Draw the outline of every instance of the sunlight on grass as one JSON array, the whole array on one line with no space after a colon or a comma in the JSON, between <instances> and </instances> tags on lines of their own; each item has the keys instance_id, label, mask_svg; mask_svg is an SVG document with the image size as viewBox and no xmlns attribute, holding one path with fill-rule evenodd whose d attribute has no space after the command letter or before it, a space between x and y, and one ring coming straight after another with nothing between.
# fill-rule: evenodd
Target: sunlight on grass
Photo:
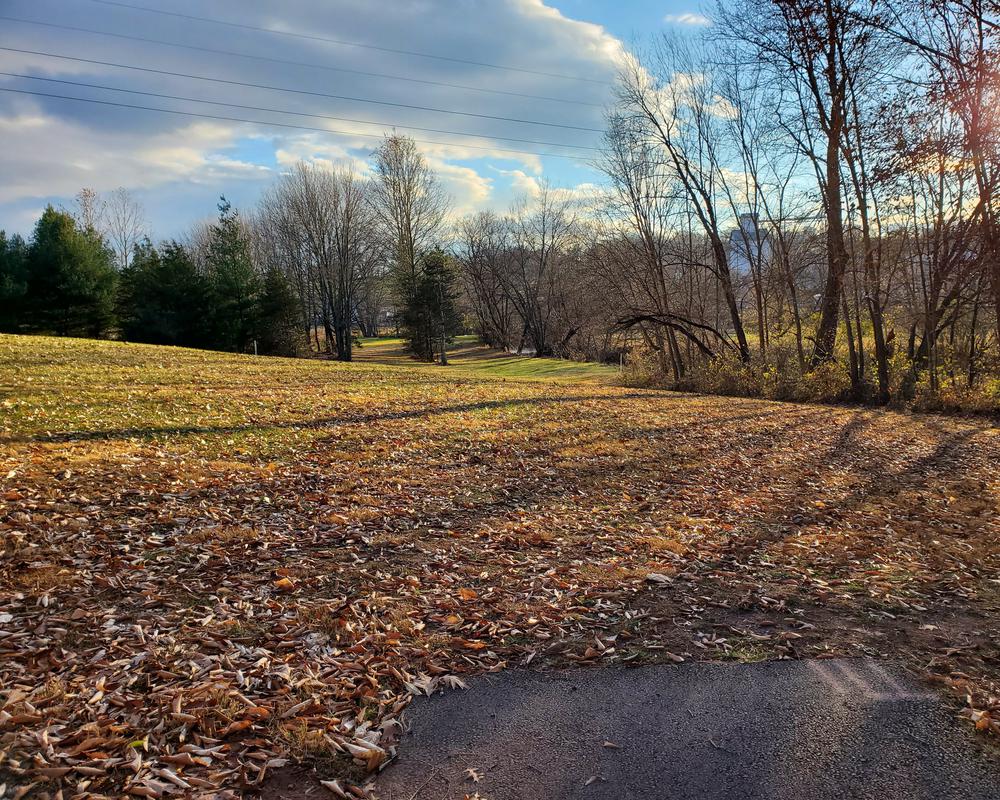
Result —
<instances>
[{"instance_id":1,"label":"sunlight on grass","mask_svg":"<svg viewBox=\"0 0 1000 800\"><path fill-rule=\"evenodd\" d=\"M466 376L477 376L503 379L572 382L613 382L618 374L618 368L608 365L553 358L537 358L500 352L482 345L475 335L457 336L448 353L449 365L445 367L416 361L406 353L403 339L396 337L364 338L355 353L356 361L446 370Z\"/></svg>"}]
</instances>

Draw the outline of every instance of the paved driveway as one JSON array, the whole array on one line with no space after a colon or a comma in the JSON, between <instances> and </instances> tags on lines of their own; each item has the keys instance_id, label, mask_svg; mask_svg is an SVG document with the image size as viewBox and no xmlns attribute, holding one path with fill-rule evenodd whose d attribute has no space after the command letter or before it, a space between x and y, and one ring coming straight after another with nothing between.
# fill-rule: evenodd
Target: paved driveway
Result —
<instances>
[{"instance_id":1,"label":"paved driveway","mask_svg":"<svg viewBox=\"0 0 1000 800\"><path fill-rule=\"evenodd\" d=\"M986 755L970 730L936 696L892 666L868 661L833 660L731 665L681 665L630 669L598 668L559 673L507 671L472 681L469 689L416 702L407 714L412 727L401 743L399 759L384 772L376 786L383 800L459 800L477 794L489 800L585 798L589 800L650 800L664 798L789 798L794 800L1000 798L1000 758Z\"/></svg>"}]
</instances>

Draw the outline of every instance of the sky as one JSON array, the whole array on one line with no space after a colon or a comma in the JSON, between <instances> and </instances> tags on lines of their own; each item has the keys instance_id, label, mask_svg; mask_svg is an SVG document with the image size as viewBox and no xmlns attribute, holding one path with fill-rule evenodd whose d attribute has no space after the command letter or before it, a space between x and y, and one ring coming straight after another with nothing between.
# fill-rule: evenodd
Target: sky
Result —
<instances>
[{"instance_id":1,"label":"sky","mask_svg":"<svg viewBox=\"0 0 1000 800\"><path fill-rule=\"evenodd\" d=\"M584 195L602 180L593 164L621 48L668 30L694 33L707 23L696 2L639 0L235 0L0 0L0 140L0 229L28 235L46 203L69 208L81 187L107 192L123 185L142 203L154 240L181 236L196 222L213 216L221 193L238 208L253 206L265 188L297 161L350 162L363 172L384 131L394 130L414 137L453 198L456 215L486 208L503 210L519 197L536 193L542 182Z\"/></svg>"}]
</instances>

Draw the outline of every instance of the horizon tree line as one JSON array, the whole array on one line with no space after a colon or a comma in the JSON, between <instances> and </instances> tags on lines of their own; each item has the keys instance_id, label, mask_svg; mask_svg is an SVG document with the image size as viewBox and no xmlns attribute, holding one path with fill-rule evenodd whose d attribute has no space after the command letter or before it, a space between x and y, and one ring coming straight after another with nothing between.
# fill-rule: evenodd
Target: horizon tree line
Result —
<instances>
[{"instance_id":1,"label":"horizon tree line","mask_svg":"<svg viewBox=\"0 0 1000 800\"><path fill-rule=\"evenodd\" d=\"M633 380L675 388L787 397L850 398L880 403L923 395L1000 397L1000 24L995 0L756 0L718 6L712 30L701 39L662 36L624 56L599 160L607 188L587 196L541 183L506 212L485 211L459 218L430 164L410 138L389 133L374 153L368 169L301 163L277 179L256 206L240 215L229 209L183 242L140 246L127 197L83 198L74 233L61 250L0 238L0 293L16 293L25 263L77 258L95 293L93 320L75 330L102 331L104 260L121 279L138 263L149 286L204 281L226 323L211 345L246 351L253 331L254 299L268 286L269 320L281 319L291 348L350 361L359 337L397 327L416 358L444 360L454 333L471 327L485 343L508 352L622 362ZM137 336L171 314L155 305L144 315L119 313L121 336ZM41 322L60 333L71 325L70 307L49 302ZM115 231L97 232L100 219L113 219ZM7 302L0 323L10 330L11 310Z\"/></svg>"}]
</instances>

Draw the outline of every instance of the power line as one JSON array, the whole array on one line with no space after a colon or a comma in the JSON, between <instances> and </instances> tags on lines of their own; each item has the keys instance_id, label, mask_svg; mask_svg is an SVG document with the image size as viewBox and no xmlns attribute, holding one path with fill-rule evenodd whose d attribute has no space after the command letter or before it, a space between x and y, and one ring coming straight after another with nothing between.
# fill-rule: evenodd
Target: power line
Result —
<instances>
[{"instance_id":1,"label":"power line","mask_svg":"<svg viewBox=\"0 0 1000 800\"><path fill-rule=\"evenodd\" d=\"M335 99L342 99L338 96L314 91L210 77L172 71L69 56L40 51L0 46L0 51L4 51L43 56L77 62L137 71L155 74L272 91ZM507 141L584 149L596 149L589 147L559 143L539 142L534 140L490 135L490 138ZM457 135L480 135L457 131L406 125L395 125L398 127L427 132ZM333 116L328 116L324 118L359 123L385 125L389 123ZM122 89L92 85L91 88L102 88L114 91L129 91ZM35 76L4 73L17 77L36 78ZM189 100L190 98L171 98Z\"/></svg>"},{"instance_id":2,"label":"power line","mask_svg":"<svg viewBox=\"0 0 1000 800\"><path fill-rule=\"evenodd\" d=\"M607 85L606 81L584 77L491 63L415 51L386 47L316 35L282 31L241 23L198 16L109 0L89 0L94 3L195 21L203 22L276 35L323 42L352 47L450 62L563 79Z\"/></svg>"},{"instance_id":3,"label":"power line","mask_svg":"<svg viewBox=\"0 0 1000 800\"><path fill-rule=\"evenodd\" d=\"M479 138L488 138L525 144L595 151L599 149L595 147L517 138L422 127L394 124L328 115L210 100L139 90L129 89L99 84L0 71L0 75L22 79L34 80L87 88L131 94L164 99L205 104L240 109L348 122L385 127L395 127L426 132L463 136L475 136ZM5 51L11 48L0 48Z\"/></svg>"},{"instance_id":4,"label":"power line","mask_svg":"<svg viewBox=\"0 0 1000 800\"><path fill-rule=\"evenodd\" d=\"M471 91L476 92L590 107L601 108L601 104L586 101L502 90L390 74L365 71L347 68L291 61L282 63L356 75ZM109 66L118 66L131 69L140 69L151 72L158 72L158 70L117 64L102 61L79 58L74 60ZM21 50L14 48L0 48L20 52L39 55L46 55L57 58L72 58L67 56L28 50ZM130 37L142 41L176 47L188 47L190 46L139 37ZM251 58L259 57L204 48L193 48L207 50L214 53ZM1 16L0 19L14 19ZM120 34L101 34L111 36ZM25 20L14 20L24 22Z\"/></svg>"},{"instance_id":5,"label":"power line","mask_svg":"<svg viewBox=\"0 0 1000 800\"><path fill-rule=\"evenodd\" d=\"M372 77L493 94L567 104L601 108L602 104L562 97L556 97L488 88L382 73L366 71L309 62L303 62L184 44L133 35L113 33L91 29L12 17L0 16L0 19L28 24L131 40L216 54L342 73Z\"/></svg>"},{"instance_id":6,"label":"power line","mask_svg":"<svg viewBox=\"0 0 1000 800\"><path fill-rule=\"evenodd\" d=\"M601 133L601 129L557 123L524 119L446 109L343 95L326 94L330 98L379 105L453 115L540 126ZM110 33L96 30L4 16L0 16L0 20L4 20L61 29L178 47L232 56L236 56L272 62L292 64L300 66L319 66L286 61L269 57L244 54L150 39L123 34Z\"/></svg>"},{"instance_id":7,"label":"power line","mask_svg":"<svg viewBox=\"0 0 1000 800\"><path fill-rule=\"evenodd\" d=\"M74 101L123 108L151 111L182 116L284 128L338 135L382 139L382 135L330 129L275 122L160 108L112 101L76 97L0 86L0 91L26 95ZM441 146L451 146L477 150L557 158L574 159L579 157L573 155L471 145L453 142L413 139L417 143Z\"/></svg>"}]
</instances>

